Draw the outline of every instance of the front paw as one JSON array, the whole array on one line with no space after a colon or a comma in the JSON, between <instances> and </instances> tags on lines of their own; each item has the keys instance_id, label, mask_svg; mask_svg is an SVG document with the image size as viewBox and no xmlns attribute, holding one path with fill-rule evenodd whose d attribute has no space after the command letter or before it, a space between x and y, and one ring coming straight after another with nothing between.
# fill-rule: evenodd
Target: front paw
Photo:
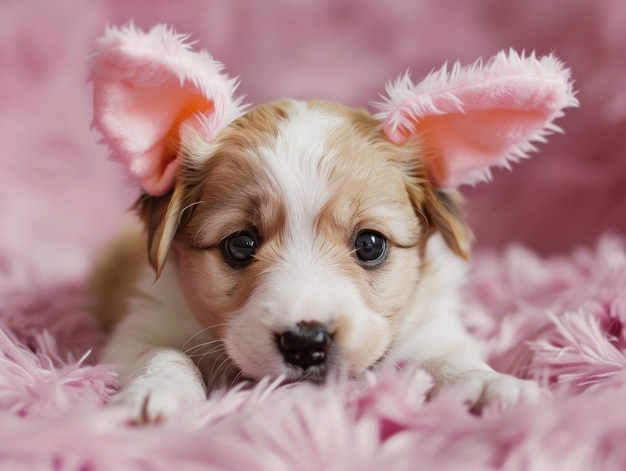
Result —
<instances>
[{"instance_id":1,"label":"front paw","mask_svg":"<svg viewBox=\"0 0 626 471\"><path fill-rule=\"evenodd\" d=\"M206 393L200 388L194 388L174 387L168 384L159 384L159 382L151 382L139 381L135 384L130 383L110 400L109 405L123 407L127 409L129 419L131 423L139 425L150 424L157 424L188 407L200 405L206 400Z\"/></svg>"},{"instance_id":2,"label":"front paw","mask_svg":"<svg viewBox=\"0 0 626 471\"><path fill-rule=\"evenodd\" d=\"M539 387L536 382L529 380L524 380L508 375L488 370L474 370L461 374L452 387L460 392L465 402L472 412L478 413L487 407L503 410L517 403L535 403L542 397L549 396L549 392Z\"/></svg>"}]
</instances>

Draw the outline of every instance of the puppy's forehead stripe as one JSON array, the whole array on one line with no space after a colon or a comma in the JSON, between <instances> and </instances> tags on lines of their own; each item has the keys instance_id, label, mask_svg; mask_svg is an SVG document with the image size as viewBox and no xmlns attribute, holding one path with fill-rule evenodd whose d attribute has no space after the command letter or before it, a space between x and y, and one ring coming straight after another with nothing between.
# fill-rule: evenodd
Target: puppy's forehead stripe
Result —
<instances>
[{"instance_id":1,"label":"puppy's forehead stripe","mask_svg":"<svg viewBox=\"0 0 626 471\"><path fill-rule=\"evenodd\" d=\"M332 195L332 189L329 185L330 166L325 163L334 159L328 141L334 134L336 129L346 124L346 120L329 112L302 102L290 102L288 111L289 118L279 123L276 139L268 145L262 146L258 150L260 159L274 183L282 193L287 206L288 225L293 229L297 227L302 228L303 224L309 224L311 228L314 220Z\"/></svg>"}]
</instances>

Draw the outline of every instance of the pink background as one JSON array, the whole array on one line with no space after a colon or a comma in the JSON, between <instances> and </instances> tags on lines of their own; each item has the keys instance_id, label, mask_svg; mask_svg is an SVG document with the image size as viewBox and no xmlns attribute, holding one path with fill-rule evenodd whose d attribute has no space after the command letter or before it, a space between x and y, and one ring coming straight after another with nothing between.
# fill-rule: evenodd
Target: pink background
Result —
<instances>
[{"instance_id":1,"label":"pink background","mask_svg":"<svg viewBox=\"0 0 626 471\"><path fill-rule=\"evenodd\" d=\"M91 95L86 80L89 54L106 24L121 25L132 19L143 29L164 21L196 40L242 80L240 89L253 104L280 98L324 98L362 107L378 99L386 82L409 68L415 81L446 61L467 63L509 47L541 53L554 52L572 68L581 105L557 122L567 133L554 136L531 159L515 166L514 172L496 171L494 182L467 189L468 211L479 245L499 247L517 240L542 253L563 252L581 244L593 244L602 232L626 233L626 4L623 0L570 1L566 0L487 1L417 0L353 1L319 0L314 2L233 0L140 1L134 0L2 0L0 6L0 269L18 274L24 266L39 267L53 277L52 267L63 267L63 273L82 271L92 249L116 231L123 210L133 198L133 191L123 179L116 165L108 161L105 147L97 143L97 133L90 131Z\"/></svg>"}]
</instances>

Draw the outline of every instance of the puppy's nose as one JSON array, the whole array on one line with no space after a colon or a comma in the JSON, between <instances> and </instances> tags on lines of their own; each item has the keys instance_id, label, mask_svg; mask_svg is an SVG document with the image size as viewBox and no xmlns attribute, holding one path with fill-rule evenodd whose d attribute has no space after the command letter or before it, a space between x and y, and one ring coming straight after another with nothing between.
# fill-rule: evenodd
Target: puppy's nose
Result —
<instances>
[{"instance_id":1,"label":"puppy's nose","mask_svg":"<svg viewBox=\"0 0 626 471\"><path fill-rule=\"evenodd\" d=\"M333 341L332 334L321 324L317 322L300 322L295 329L286 331L277 336L278 348L287 363L304 368L305 369L311 366L321 365L326 361L330 347Z\"/></svg>"}]
</instances>

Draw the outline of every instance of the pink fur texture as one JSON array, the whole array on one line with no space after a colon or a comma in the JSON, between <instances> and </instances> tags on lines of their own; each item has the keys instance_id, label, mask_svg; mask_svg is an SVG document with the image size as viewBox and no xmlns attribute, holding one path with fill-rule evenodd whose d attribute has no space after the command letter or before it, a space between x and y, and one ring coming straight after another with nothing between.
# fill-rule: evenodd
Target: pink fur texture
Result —
<instances>
[{"instance_id":1,"label":"pink fur texture","mask_svg":"<svg viewBox=\"0 0 626 471\"><path fill-rule=\"evenodd\" d=\"M157 25L147 35L137 30L131 23L120 29L109 28L98 42L98 48L94 56L91 78L94 88L94 126L101 130L112 151L112 158L123 163L130 176L139 182L144 191L153 195L163 195L173 186L179 162L170 148L174 133L183 132L184 128L190 126L209 142L234 119L240 115L242 108L234 95L236 81L221 73L222 66L205 51L198 53L191 50L192 45L186 36L174 33L164 24ZM177 122L180 129L171 127L171 122Z\"/></svg>"},{"instance_id":2,"label":"pink fur texture","mask_svg":"<svg viewBox=\"0 0 626 471\"><path fill-rule=\"evenodd\" d=\"M600 236L608 232L626 234L626 31L623 27L626 5L623 0L580 2L561 0L494 1L412 0L320 0L315 2L203 0L166 1L108 0L7 0L0 3L0 281L0 469L98 470L241 469L408 469L624 469L626 465L625 359L626 277L624 241ZM534 158L517 165L514 172L494 171L494 181L467 192L472 226L483 249L473 260L465 317L470 328L487 341L492 362L496 368L539 379L551 385L556 398L533 407L519 406L503 414L492 411L479 418L467 414L451 392L427 405L422 399L429 379L420 372L402 374L393 370L357 384L335 384L321 391L305 386L282 390L271 385L231 392L159 427L133 428L124 423L118 411L101 407L116 385L108 367L92 365L93 355L79 361L90 348L97 352L103 336L89 314L84 289L86 270L98 247L114 234L135 194L89 128L92 112L89 86L85 84L88 59L107 23L120 26L132 19L143 29L164 21L191 35L242 80L240 90L252 104L284 97L330 99L361 107L378 100L386 82L410 68L416 81L446 61L467 63L505 48L555 54L572 69L581 106L559 121L566 135L552 137ZM524 243L496 252L513 240Z\"/></svg>"},{"instance_id":3,"label":"pink fur texture","mask_svg":"<svg viewBox=\"0 0 626 471\"><path fill-rule=\"evenodd\" d=\"M528 57L513 50L499 52L485 63L481 59L467 67L456 62L449 71L447 65L431 73L415 86L407 74L387 86L387 97L384 102L377 105L380 110L377 116L384 123L383 128L388 137L396 143L403 143L416 132L424 149L437 149L429 154L429 174L438 187L449 188L491 180L491 167L511 168L510 164L528 156L528 152L537 149L530 142L545 142L547 135L560 130L553 122L554 118L562 117L564 108L579 105L574 96L570 71L553 55L538 58L533 54Z\"/></svg>"}]
</instances>

